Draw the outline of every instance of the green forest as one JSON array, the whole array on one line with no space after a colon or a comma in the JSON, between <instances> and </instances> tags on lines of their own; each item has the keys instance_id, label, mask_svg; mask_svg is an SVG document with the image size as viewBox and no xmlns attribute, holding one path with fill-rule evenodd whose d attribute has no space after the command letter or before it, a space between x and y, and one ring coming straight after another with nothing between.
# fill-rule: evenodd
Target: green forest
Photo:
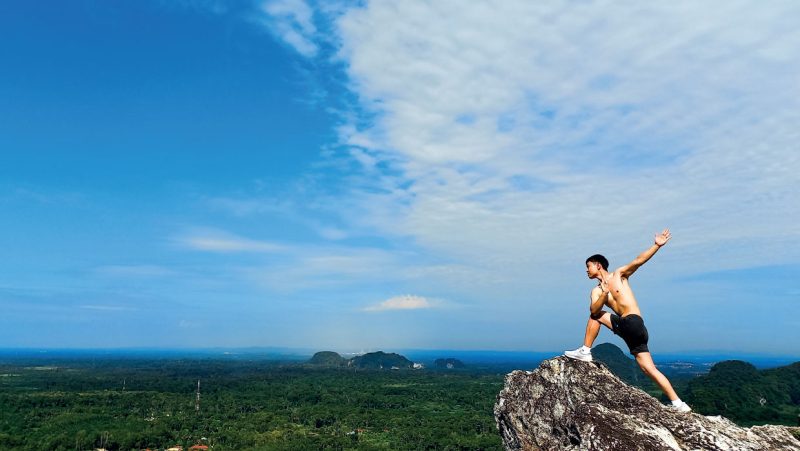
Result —
<instances>
[{"instance_id":1,"label":"green forest","mask_svg":"<svg viewBox=\"0 0 800 451\"><path fill-rule=\"evenodd\" d=\"M416 369L375 369L370 364L345 366L331 354L319 356L316 364L259 360L91 358L51 359L7 359L0 361L0 449L40 450L139 449L164 449L180 445L185 451L194 445L205 445L215 450L271 449L502 450L491 409L509 368ZM762 371L744 362L730 361L716 364L707 375L697 376L670 375L679 393L699 414L724 415L741 424L796 424L800 407L800 363ZM655 395L661 396L625 355L608 347L597 353L621 378ZM200 384L200 399L197 403L198 380Z\"/></svg>"},{"instance_id":2,"label":"green forest","mask_svg":"<svg viewBox=\"0 0 800 451\"><path fill-rule=\"evenodd\" d=\"M0 365L0 449L54 450L119 449L162 449L179 445L185 449L196 444L208 445L215 450L267 449L483 449L502 449L492 414L493 402L503 383L503 374L487 372L348 369L258 361L249 362L213 360L169 361L104 360L98 361L69 361L43 366L41 361ZM197 380L201 380L199 411L196 407Z\"/></svg>"},{"instance_id":3,"label":"green forest","mask_svg":"<svg viewBox=\"0 0 800 451\"><path fill-rule=\"evenodd\" d=\"M712 367L709 373L688 381L685 391L686 399L690 401L695 410L724 416L742 425L767 424L775 424L800 425L800 362L778 368L759 370L747 362L733 360L721 362Z\"/></svg>"}]
</instances>

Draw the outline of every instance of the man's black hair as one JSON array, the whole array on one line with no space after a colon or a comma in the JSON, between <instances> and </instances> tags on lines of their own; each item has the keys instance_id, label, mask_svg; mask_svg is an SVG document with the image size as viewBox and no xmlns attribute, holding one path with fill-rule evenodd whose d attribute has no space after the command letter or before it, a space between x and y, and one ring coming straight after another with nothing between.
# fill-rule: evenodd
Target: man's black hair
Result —
<instances>
[{"instance_id":1,"label":"man's black hair","mask_svg":"<svg viewBox=\"0 0 800 451\"><path fill-rule=\"evenodd\" d=\"M586 259L586 263L592 262L595 263L600 263L603 269L607 271L608 269L609 262L608 261L604 256L599 254L596 254L591 256Z\"/></svg>"}]
</instances>

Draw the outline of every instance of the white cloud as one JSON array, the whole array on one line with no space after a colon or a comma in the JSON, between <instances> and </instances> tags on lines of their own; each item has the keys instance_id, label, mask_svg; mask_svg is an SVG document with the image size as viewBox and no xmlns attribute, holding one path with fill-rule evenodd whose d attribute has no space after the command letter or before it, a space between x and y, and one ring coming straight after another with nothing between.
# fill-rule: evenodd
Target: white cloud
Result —
<instances>
[{"instance_id":1,"label":"white cloud","mask_svg":"<svg viewBox=\"0 0 800 451\"><path fill-rule=\"evenodd\" d=\"M311 246L294 248L281 262L263 267L247 268L241 270L245 278L269 290L284 293L300 292L322 288L328 289L345 287L352 288L372 284L400 280L407 277L401 266L400 256L379 249Z\"/></svg>"},{"instance_id":2,"label":"white cloud","mask_svg":"<svg viewBox=\"0 0 800 451\"><path fill-rule=\"evenodd\" d=\"M391 177L363 179L382 189L353 191L355 223L383 233L411 238L424 249L468 264L495 259L497 272L527 264L547 271L573 253L576 260L594 250L635 255L655 231L669 225L675 233L672 253L684 261L678 272L788 262L798 253L796 221L800 214L796 174L800 171L800 86L798 82L800 33L793 23L800 6L790 1L759 5L747 2L704 3L526 2L371 2L342 16L337 25L352 87L373 119L369 127L342 127L344 142L365 150L352 153L355 160L380 159L395 171Z\"/></svg>"},{"instance_id":3,"label":"white cloud","mask_svg":"<svg viewBox=\"0 0 800 451\"><path fill-rule=\"evenodd\" d=\"M386 292L422 292L444 299L458 299L464 321L493 331L500 322L519 335L557 346L580 335L588 288L582 268L585 256L603 251L616 266L648 246L653 233L669 226L674 240L636 277L643 303L654 310L669 304L676 316L714 314L713 308L687 285L644 291L645 284L704 271L792 263L798 253L800 143L800 59L800 34L792 19L800 14L800 3L717 2L625 3L598 1L548 3L520 1L472 2L407 0L402 2L375 1L333 14L335 37L330 39L312 26L315 13L287 14L278 6L268 17L282 17L301 38L298 52L317 59L314 41L336 43L357 107L342 113L340 148L325 148L327 166L318 165L320 178L341 176L348 189L325 196L314 189L268 199L218 198L214 205L241 218L268 214L297 215L291 220L329 239L348 238L337 245L294 247L259 267L240 268L242 277L276 293L300 305L359 308ZM237 237L229 247L194 242L200 248L260 248L260 242ZM397 297L366 308L375 311L405 305L409 298ZM699 340L698 335L684 331L681 340ZM348 247L355 241L375 248ZM572 320L578 331L561 326Z\"/></svg>"},{"instance_id":4,"label":"white cloud","mask_svg":"<svg viewBox=\"0 0 800 451\"><path fill-rule=\"evenodd\" d=\"M241 237L236 235L225 232L213 230L198 230L178 237L173 240L178 244L183 247L194 250L225 253L242 252L255 252L264 253L279 252L287 249L283 245Z\"/></svg>"},{"instance_id":5,"label":"white cloud","mask_svg":"<svg viewBox=\"0 0 800 451\"><path fill-rule=\"evenodd\" d=\"M313 11L304 0L268 0L262 4L261 9L265 16L261 20L271 31L305 57L314 57L318 51L318 46L314 41L314 37L317 31L313 21Z\"/></svg>"},{"instance_id":6,"label":"white cloud","mask_svg":"<svg viewBox=\"0 0 800 451\"><path fill-rule=\"evenodd\" d=\"M375 311L398 310L408 310L427 309L432 307L431 303L425 297L410 295L403 295L390 298L378 304L364 308L364 311Z\"/></svg>"}]
</instances>

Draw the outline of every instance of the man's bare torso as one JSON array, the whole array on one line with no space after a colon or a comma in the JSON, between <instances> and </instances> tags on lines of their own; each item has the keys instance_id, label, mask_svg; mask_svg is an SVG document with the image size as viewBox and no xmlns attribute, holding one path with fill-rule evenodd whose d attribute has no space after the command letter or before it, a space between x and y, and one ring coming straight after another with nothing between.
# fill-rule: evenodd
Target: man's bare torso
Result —
<instances>
[{"instance_id":1,"label":"man's bare torso","mask_svg":"<svg viewBox=\"0 0 800 451\"><path fill-rule=\"evenodd\" d=\"M607 305L619 315L623 317L632 314L641 315L638 305L627 278L622 278L618 270L608 274L607 282L609 292L605 304ZM596 296L603 292L599 285L593 289L598 291Z\"/></svg>"}]
</instances>

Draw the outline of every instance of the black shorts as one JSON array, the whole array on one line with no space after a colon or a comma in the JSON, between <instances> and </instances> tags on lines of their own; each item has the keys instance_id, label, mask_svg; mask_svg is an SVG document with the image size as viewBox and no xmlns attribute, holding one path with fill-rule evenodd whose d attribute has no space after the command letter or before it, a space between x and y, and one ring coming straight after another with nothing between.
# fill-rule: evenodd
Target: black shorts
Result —
<instances>
[{"instance_id":1,"label":"black shorts","mask_svg":"<svg viewBox=\"0 0 800 451\"><path fill-rule=\"evenodd\" d=\"M612 333L619 335L625 342L629 348L631 354L635 355L642 352L649 352L648 345L649 336L643 320L639 315L633 314L622 317L615 314L611 314Z\"/></svg>"}]
</instances>

